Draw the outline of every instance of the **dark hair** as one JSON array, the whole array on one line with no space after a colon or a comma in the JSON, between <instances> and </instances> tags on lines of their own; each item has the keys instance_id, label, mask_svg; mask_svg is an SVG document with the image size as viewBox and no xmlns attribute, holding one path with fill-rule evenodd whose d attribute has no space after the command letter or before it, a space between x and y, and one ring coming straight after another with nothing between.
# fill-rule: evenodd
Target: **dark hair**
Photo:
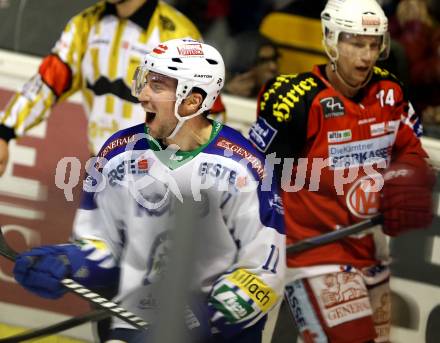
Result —
<instances>
[{"instance_id":1,"label":"dark hair","mask_svg":"<svg viewBox=\"0 0 440 343\"><path fill-rule=\"evenodd\" d=\"M273 41L263 36L259 36L258 41L257 50L255 54L254 63L254 65L258 64L262 62L263 62L259 55L259 53L262 47L266 47L267 46L273 48L275 54L274 58L275 60L279 58L279 54L278 47Z\"/></svg>"}]
</instances>

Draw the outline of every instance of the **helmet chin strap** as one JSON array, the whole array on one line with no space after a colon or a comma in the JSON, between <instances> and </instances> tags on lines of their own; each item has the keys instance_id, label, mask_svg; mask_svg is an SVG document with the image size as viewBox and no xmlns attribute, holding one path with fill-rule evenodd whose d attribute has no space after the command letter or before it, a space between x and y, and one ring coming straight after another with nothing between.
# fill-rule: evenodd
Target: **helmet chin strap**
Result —
<instances>
[{"instance_id":1,"label":"helmet chin strap","mask_svg":"<svg viewBox=\"0 0 440 343\"><path fill-rule=\"evenodd\" d=\"M182 117L178 112L178 108L182 102L184 100L182 99L176 101L174 110L174 114L178 121L177 125L175 127L169 136L166 137L166 139L170 139L174 138L176 134L177 134L187 120L191 119L201 114L203 110L201 108L195 113L188 116Z\"/></svg>"}]
</instances>

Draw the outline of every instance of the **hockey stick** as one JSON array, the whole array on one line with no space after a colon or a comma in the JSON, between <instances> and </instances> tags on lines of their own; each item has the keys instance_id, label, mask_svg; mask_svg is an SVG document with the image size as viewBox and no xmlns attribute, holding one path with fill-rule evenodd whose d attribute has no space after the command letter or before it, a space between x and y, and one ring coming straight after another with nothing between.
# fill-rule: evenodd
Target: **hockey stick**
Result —
<instances>
[{"instance_id":1,"label":"hockey stick","mask_svg":"<svg viewBox=\"0 0 440 343\"><path fill-rule=\"evenodd\" d=\"M107 310L99 309L100 310L95 310L79 316L45 327L28 331L4 338L0 338L0 343L9 343L20 342L33 339L51 335L58 333L83 324L92 321L101 320L111 315Z\"/></svg>"},{"instance_id":2,"label":"hockey stick","mask_svg":"<svg viewBox=\"0 0 440 343\"><path fill-rule=\"evenodd\" d=\"M361 232L370 228L383 222L383 216L380 214L373 217L355 224L321 235L303 240L297 243L287 246L286 253L289 254L297 253L342 239L348 236Z\"/></svg>"},{"instance_id":3,"label":"hockey stick","mask_svg":"<svg viewBox=\"0 0 440 343\"><path fill-rule=\"evenodd\" d=\"M7 244L2 231L1 226L0 228L0 254L8 259L12 261L15 261L17 254L14 250L12 250L8 244Z\"/></svg>"},{"instance_id":4,"label":"hockey stick","mask_svg":"<svg viewBox=\"0 0 440 343\"><path fill-rule=\"evenodd\" d=\"M126 310L115 303L84 287L80 284L73 280L68 278L65 278L60 281L69 291L73 292L89 302L91 302L97 305L101 308L107 311L112 315L116 316L133 326L139 329L148 329L149 324L141 318L133 313ZM3 235L1 227L0 228L0 254L12 261L15 261L17 254L7 243Z\"/></svg>"}]
</instances>

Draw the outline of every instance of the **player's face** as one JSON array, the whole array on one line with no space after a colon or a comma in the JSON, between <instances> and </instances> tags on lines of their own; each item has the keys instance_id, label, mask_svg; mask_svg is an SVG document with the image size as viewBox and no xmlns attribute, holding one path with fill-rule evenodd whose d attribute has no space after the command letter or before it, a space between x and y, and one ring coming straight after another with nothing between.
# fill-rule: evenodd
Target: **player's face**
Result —
<instances>
[{"instance_id":1,"label":"player's face","mask_svg":"<svg viewBox=\"0 0 440 343\"><path fill-rule=\"evenodd\" d=\"M382 39L382 36L360 35L342 33L339 38L338 47L339 57L337 61L337 67L338 71L345 81L352 86L357 86L361 84L365 81L379 57Z\"/></svg>"},{"instance_id":2,"label":"player's face","mask_svg":"<svg viewBox=\"0 0 440 343\"><path fill-rule=\"evenodd\" d=\"M146 113L146 124L149 129L149 134L156 139L163 139L169 136L177 125L178 121L174 114L174 110L176 99L176 93L177 80L154 72L149 72L146 76L145 84L138 98L142 105Z\"/></svg>"}]
</instances>

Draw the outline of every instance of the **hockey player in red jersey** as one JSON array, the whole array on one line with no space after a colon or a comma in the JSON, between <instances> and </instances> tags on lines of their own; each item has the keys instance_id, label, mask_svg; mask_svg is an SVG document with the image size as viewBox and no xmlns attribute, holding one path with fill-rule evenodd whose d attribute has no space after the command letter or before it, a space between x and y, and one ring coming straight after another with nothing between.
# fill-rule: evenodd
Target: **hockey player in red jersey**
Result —
<instances>
[{"instance_id":1,"label":"hockey player in red jersey","mask_svg":"<svg viewBox=\"0 0 440 343\"><path fill-rule=\"evenodd\" d=\"M260 93L258 104L258 119L249 132L250 138L259 149L267 154L276 153L276 158L283 158L276 171L281 183L288 243L293 243L355 223L379 213L384 215L382 230L373 230L297 254L287 256L288 274L286 293L300 333L306 342L389 342L390 321L389 258L384 233L393 236L408 230L428 227L432 220L432 192L434 175L418 137L423 132L420 123L399 81L387 71L375 66L376 61L387 56L389 47L386 16L375 0L329 0L321 15L325 49L330 60L327 65L315 66L310 73L278 76L267 83Z\"/></svg>"}]
</instances>

